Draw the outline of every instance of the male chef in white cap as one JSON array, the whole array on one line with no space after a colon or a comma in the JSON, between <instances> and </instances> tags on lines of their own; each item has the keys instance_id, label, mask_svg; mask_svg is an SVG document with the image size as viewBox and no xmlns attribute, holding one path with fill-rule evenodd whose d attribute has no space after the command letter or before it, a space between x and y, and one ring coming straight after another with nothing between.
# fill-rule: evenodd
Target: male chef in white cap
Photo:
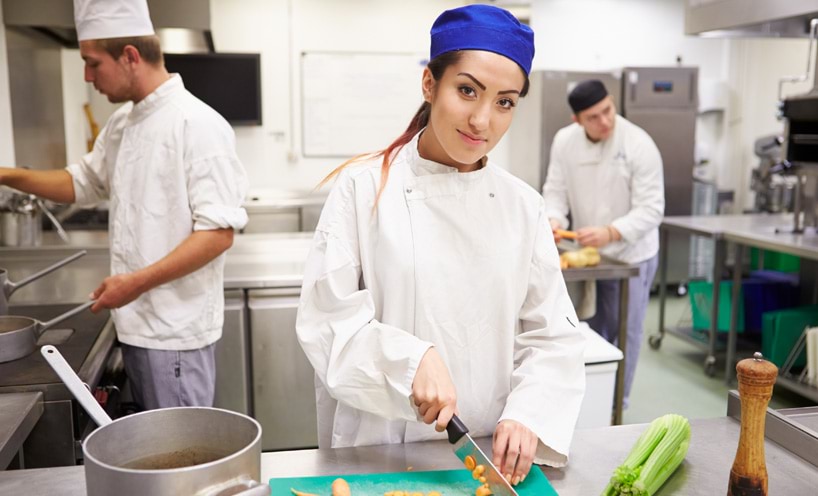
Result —
<instances>
[{"instance_id":1,"label":"male chef in white cap","mask_svg":"<svg viewBox=\"0 0 818 496\"><path fill-rule=\"evenodd\" d=\"M652 282L657 268L659 243L658 227L662 220L664 211L664 191L662 158L653 140L645 131L616 113L615 104L601 81L593 79L577 83L568 96L574 123L558 131L553 142L544 191L545 209L558 240L558 230L567 228L569 211L571 216L571 227L576 230L580 245L597 247L608 258L639 266L639 275L631 278L628 289L627 334L625 369L624 403L627 407L640 349L644 321ZM612 280L597 280L596 285L596 312L587 323L610 342L616 341L619 322L619 283Z\"/></svg>"},{"instance_id":2,"label":"male chef in white cap","mask_svg":"<svg viewBox=\"0 0 818 496\"><path fill-rule=\"evenodd\" d=\"M246 174L236 154L234 133L228 123L216 112L186 90L179 75L166 72L160 45L150 20L146 0L74 0L74 10L81 55L85 62L85 79L112 102L124 104L110 117L90 153L63 170L37 171L21 169L0 169L0 183L59 202L88 204L110 199L109 218L111 273L91 295L97 301L91 310L111 309L135 401L144 409L184 406L212 406L215 386L214 344L222 334L224 252L232 245L234 230L244 227L248 217L241 206L247 189Z\"/></svg>"}]
</instances>

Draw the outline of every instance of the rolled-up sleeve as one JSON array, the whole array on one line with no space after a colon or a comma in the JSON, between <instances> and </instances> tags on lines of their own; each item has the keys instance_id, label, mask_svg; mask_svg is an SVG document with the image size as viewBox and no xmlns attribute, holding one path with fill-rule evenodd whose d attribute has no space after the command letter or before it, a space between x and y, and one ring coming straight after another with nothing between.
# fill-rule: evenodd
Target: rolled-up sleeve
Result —
<instances>
[{"instance_id":1,"label":"rolled-up sleeve","mask_svg":"<svg viewBox=\"0 0 818 496\"><path fill-rule=\"evenodd\" d=\"M515 341L515 368L512 375L512 389L500 420L510 419L521 423L533 431L539 439L534 463L560 467L567 463L569 449L585 390L584 356L584 339L577 327L578 320L566 289L550 227L543 210L540 219L528 282L527 294L520 312L521 330Z\"/></svg>"},{"instance_id":2,"label":"rolled-up sleeve","mask_svg":"<svg viewBox=\"0 0 818 496\"><path fill-rule=\"evenodd\" d=\"M195 231L223 229L241 229L248 223L247 211L242 207L248 186L246 174L238 158L227 155L218 155L196 159L190 164L188 176L188 189Z\"/></svg>"},{"instance_id":3,"label":"rolled-up sleeve","mask_svg":"<svg viewBox=\"0 0 818 496\"><path fill-rule=\"evenodd\" d=\"M197 118L188 120L186 124L185 149L185 169L190 206L192 214L194 231L225 229L241 229L247 224L248 218L243 206L248 187L248 181L245 169L236 154L235 137L232 129L216 112L202 112Z\"/></svg>"}]
</instances>

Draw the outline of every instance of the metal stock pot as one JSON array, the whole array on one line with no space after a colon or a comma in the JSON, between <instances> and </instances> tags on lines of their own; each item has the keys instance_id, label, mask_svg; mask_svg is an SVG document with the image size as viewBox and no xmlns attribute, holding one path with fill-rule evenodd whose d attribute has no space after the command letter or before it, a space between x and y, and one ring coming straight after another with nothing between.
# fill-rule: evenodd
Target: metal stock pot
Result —
<instances>
[{"instance_id":1,"label":"metal stock pot","mask_svg":"<svg viewBox=\"0 0 818 496\"><path fill-rule=\"evenodd\" d=\"M0 190L0 242L0 246L16 247L39 246L42 242L42 218L44 214L55 227L59 236L68 243L68 236L54 215L50 212L41 199L33 195L14 193L10 195Z\"/></svg>"},{"instance_id":2,"label":"metal stock pot","mask_svg":"<svg viewBox=\"0 0 818 496\"><path fill-rule=\"evenodd\" d=\"M54 346L44 346L41 353L83 407L100 427L88 436L83 443L86 486L88 496L172 496L183 495L206 496L268 496L271 490L269 485L259 482L261 470L261 426L252 418L232 411L202 407L182 407L153 410L131 415L112 421L96 401Z\"/></svg>"}]
</instances>

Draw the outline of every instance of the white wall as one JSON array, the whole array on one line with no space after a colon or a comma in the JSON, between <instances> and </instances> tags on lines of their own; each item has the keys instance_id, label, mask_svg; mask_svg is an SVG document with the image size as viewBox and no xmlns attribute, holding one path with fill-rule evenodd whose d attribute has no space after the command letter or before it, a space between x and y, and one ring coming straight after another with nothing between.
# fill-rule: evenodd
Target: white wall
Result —
<instances>
[{"instance_id":1,"label":"white wall","mask_svg":"<svg viewBox=\"0 0 818 496\"><path fill-rule=\"evenodd\" d=\"M236 127L238 153L250 174L252 189L275 188L311 189L342 160L332 159L305 159L301 153L300 93L300 53L306 51L390 52L428 52L429 44L428 32L436 16L445 9L463 5L464 1L442 0L346 0L342 2L335 0L211 0L214 42L218 51L248 51L262 53L262 73L263 125L259 127ZM420 84L418 80L418 106L421 102Z\"/></svg>"},{"instance_id":2,"label":"white wall","mask_svg":"<svg viewBox=\"0 0 818 496\"><path fill-rule=\"evenodd\" d=\"M688 37L684 36L684 0L532 0L531 13L531 25L535 32L535 51L534 69L593 70L617 69L626 66L675 66L677 57L681 57L683 66L699 66L701 78L716 78L721 77L723 40Z\"/></svg>"},{"instance_id":3,"label":"white wall","mask_svg":"<svg viewBox=\"0 0 818 496\"><path fill-rule=\"evenodd\" d=\"M0 166L14 166L15 160L11 113L10 87L9 80L5 28L2 9L0 9Z\"/></svg>"}]
</instances>

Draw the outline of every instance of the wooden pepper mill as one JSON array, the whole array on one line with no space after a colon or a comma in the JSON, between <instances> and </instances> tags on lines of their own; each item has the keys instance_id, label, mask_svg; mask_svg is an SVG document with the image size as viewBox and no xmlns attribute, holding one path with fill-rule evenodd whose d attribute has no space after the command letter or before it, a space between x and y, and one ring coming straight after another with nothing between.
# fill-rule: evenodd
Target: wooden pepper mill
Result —
<instances>
[{"instance_id":1,"label":"wooden pepper mill","mask_svg":"<svg viewBox=\"0 0 818 496\"><path fill-rule=\"evenodd\" d=\"M731 471L727 496L767 496L768 477L766 469L764 448L766 411L778 373L777 367L762 357L761 353L756 352L753 358L741 360L736 366L741 406L741 422L739 443Z\"/></svg>"}]
</instances>

